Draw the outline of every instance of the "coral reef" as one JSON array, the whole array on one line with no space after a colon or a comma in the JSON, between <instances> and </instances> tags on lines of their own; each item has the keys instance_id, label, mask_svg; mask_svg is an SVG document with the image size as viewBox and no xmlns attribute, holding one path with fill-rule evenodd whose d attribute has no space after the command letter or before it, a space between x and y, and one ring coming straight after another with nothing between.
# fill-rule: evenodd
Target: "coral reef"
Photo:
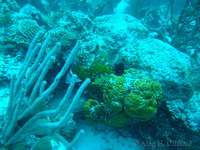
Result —
<instances>
[{"instance_id":1,"label":"coral reef","mask_svg":"<svg viewBox=\"0 0 200 150\"><path fill-rule=\"evenodd\" d=\"M70 100L77 76L75 75L72 76L72 80L66 93L55 109L49 109L46 107L48 96L53 93L63 75L65 74L69 67L73 59L76 55L79 47L82 41L78 41L62 68L56 76L53 82L48 87L46 82L45 77L56 58L56 56L60 48L60 43L56 43L56 44L49 53L46 53L47 46L51 38L50 34L42 44L36 42L43 36L43 32L39 31L36 35L31 43L28 51L24 61L17 75L13 74L11 78L10 93L10 98L5 115L3 120L2 135L2 144L6 147L18 146L16 143L23 143L23 138L32 135L38 136L38 137L51 135L55 139L56 139L67 149L73 146L77 140L80 135L84 134L83 130L79 131L78 135L70 142L69 142L59 133L62 131L63 135L69 132L62 127L67 124L64 122L72 122L73 112L73 108L77 102L86 86L90 83L90 79L85 80L82 85L76 93L74 97L69 105L64 107L63 104ZM61 113L61 110L65 110L64 114ZM48 145L42 145L47 147L48 149ZM60 132L58 131L60 128Z\"/></svg>"},{"instance_id":2,"label":"coral reef","mask_svg":"<svg viewBox=\"0 0 200 150\"><path fill-rule=\"evenodd\" d=\"M93 53L100 50L109 55L112 64L122 63L125 69L134 68L143 71L154 80L162 84L164 93L164 99L178 99L189 100L192 96L194 92L190 80L191 82L192 77L190 73L192 68L190 57L184 53L181 52L170 45L159 40L153 38L149 35L149 31L144 27L140 21L126 14L115 14L111 15L101 16L94 19L94 32L89 34L89 33L85 35L85 39L83 46L81 47L81 51L88 51L89 53Z\"/></svg>"},{"instance_id":3,"label":"coral reef","mask_svg":"<svg viewBox=\"0 0 200 150\"><path fill-rule=\"evenodd\" d=\"M154 39L150 38L145 38L147 39L139 40L136 42L128 44L119 51L116 61L123 60L125 67L133 67L147 72L155 81L159 81L163 85L164 95L163 95L165 99L175 99L180 98L186 100L190 99L193 94L193 90L190 82L191 76L190 74L191 66L190 58L183 53L175 49L171 46L159 40Z\"/></svg>"},{"instance_id":4,"label":"coral reef","mask_svg":"<svg viewBox=\"0 0 200 150\"><path fill-rule=\"evenodd\" d=\"M188 101L184 102L178 99L176 100L171 101L167 101L167 103L166 105L170 112L171 112L173 120L177 122L178 121L182 122L183 126L184 126L188 129L193 131L197 133L200 131L200 111L199 107L200 103L200 96L199 92L195 92L192 98Z\"/></svg>"},{"instance_id":5,"label":"coral reef","mask_svg":"<svg viewBox=\"0 0 200 150\"><path fill-rule=\"evenodd\" d=\"M1 82L5 81L9 81L11 79L11 75L18 70L21 65L21 64L18 59L19 58L19 59L21 58L17 57L14 58L9 55L1 54L0 57L0 80Z\"/></svg>"},{"instance_id":6,"label":"coral reef","mask_svg":"<svg viewBox=\"0 0 200 150\"><path fill-rule=\"evenodd\" d=\"M58 41L58 40L62 43L62 47L67 49L72 47L70 46L73 45L74 45L76 41L76 40L80 39L83 35L84 34L90 30L92 22L90 18L84 14L80 12L77 12L73 11L73 12L65 10L66 11L59 11L56 13L50 14L52 15L48 17L47 22L48 26L53 29L53 30L55 33L54 41Z\"/></svg>"},{"instance_id":7,"label":"coral reef","mask_svg":"<svg viewBox=\"0 0 200 150\"><path fill-rule=\"evenodd\" d=\"M121 128L109 128L118 131L121 137L135 138L139 141L133 144L140 145L146 142L162 141L163 147L151 146L146 149L199 149L200 119L199 107L200 99L199 93L200 89L200 80L199 76L200 64L199 37L200 0L194 0L160 0L72 0L0 0L0 89L0 126L1 130L0 137L1 149L51 149L73 147L79 136L83 134L82 130L76 134L78 128L83 126L100 126L123 127ZM73 104L75 100L71 100L76 92L75 88L80 86L82 82L89 77L93 82L84 93L84 97L76 98L79 103ZM63 67L71 54L71 50L80 38L82 43L73 62L61 72ZM177 139L189 145L173 147ZM32 39L40 29L44 32L32 43ZM84 119L83 114L90 122L79 123L79 118ZM64 101L65 88L67 92L68 101ZM82 81L76 82L74 72ZM75 113L74 121L68 112ZM8 86L10 80L12 84L9 93ZM19 73L13 76L21 66ZM72 75L68 78L67 70ZM91 123L99 123L97 125Z\"/></svg>"},{"instance_id":8,"label":"coral reef","mask_svg":"<svg viewBox=\"0 0 200 150\"><path fill-rule=\"evenodd\" d=\"M151 119L156 116L157 109L161 103L162 95L162 88L160 84L153 81L144 76L139 72L132 69L127 71L123 76L117 76L112 74L95 80L89 87L90 91L90 96L94 99L89 99L84 106L84 112L86 119L87 119L93 122L105 124L114 127L119 127L123 126L127 124L134 118L140 121L146 121ZM143 78L136 78L140 76L143 76ZM137 73L138 75L133 76Z\"/></svg>"},{"instance_id":9,"label":"coral reef","mask_svg":"<svg viewBox=\"0 0 200 150\"><path fill-rule=\"evenodd\" d=\"M34 20L27 19L23 19L19 21L18 29L20 33L21 34L23 34L21 35L25 37L23 38L29 39L33 39L33 38L36 34L38 32L43 29L37 24L38 23Z\"/></svg>"},{"instance_id":10,"label":"coral reef","mask_svg":"<svg viewBox=\"0 0 200 150\"><path fill-rule=\"evenodd\" d=\"M113 73L113 67L107 62L109 61L104 58L106 58L105 55L101 54L96 54L89 53L86 51L82 52L84 53L79 53L78 58L74 64L72 68L73 70L81 80L83 80L87 78L89 78L93 80L100 77L104 76L108 74Z\"/></svg>"}]
</instances>

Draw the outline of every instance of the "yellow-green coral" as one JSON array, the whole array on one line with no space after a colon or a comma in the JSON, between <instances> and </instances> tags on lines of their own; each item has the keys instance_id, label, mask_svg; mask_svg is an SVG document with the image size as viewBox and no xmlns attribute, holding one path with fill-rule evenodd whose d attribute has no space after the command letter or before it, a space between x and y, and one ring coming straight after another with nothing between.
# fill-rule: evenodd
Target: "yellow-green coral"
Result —
<instances>
[{"instance_id":1,"label":"yellow-green coral","mask_svg":"<svg viewBox=\"0 0 200 150\"><path fill-rule=\"evenodd\" d=\"M152 80L145 78L143 79L139 79L133 82L132 81L131 88L131 92L134 93L135 93L142 96L144 99L148 99L152 98L156 100L159 104L162 97L162 88L160 84L156 82L153 82Z\"/></svg>"},{"instance_id":2,"label":"yellow-green coral","mask_svg":"<svg viewBox=\"0 0 200 150\"><path fill-rule=\"evenodd\" d=\"M120 76L112 75L110 75L105 77L102 83L103 89L103 96L106 104L107 103L112 109L113 107L113 111L118 111L120 110L115 110L116 106L121 106L123 101L124 95L126 95L127 91L126 86L125 88L126 79L124 77Z\"/></svg>"},{"instance_id":3,"label":"yellow-green coral","mask_svg":"<svg viewBox=\"0 0 200 150\"><path fill-rule=\"evenodd\" d=\"M145 76L139 72L135 70L130 70L121 76L110 75L100 78L94 81L89 87L90 91L90 96L96 100L89 99L85 104L84 109L85 115L87 119L97 123L101 123L107 125L115 127L120 127L126 125L132 118L136 118L140 121L146 121L151 119L156 116L157 109L161 101L162 97L162 88L160 84L153 81Z\"/></svg>"},{"instance_id":4,"label":"yellow-green coral","mask_svg":"<svg viewBox=\"0 0 200 150\"><path fill-rule=\"evenodd\" d=\"M131 118L124 113L125 112L117 113L116 113L110 110L104 103L98 102L98 101L93 99L89 99L84 105L84 114L87 120L88 120L95 123L99 123L114 127L120 127L125 126L129 121L130 123Z\"/></svg>"},{"instance_id":5,"label":"yellow-green coral","mask_svg":"<svg viewBox=\"0 0 200 150\"><path fill-rule=\"evenodd\" d=\"M153 99L145 99L141 96L133 93L129 93L124 99L124 110L126 114L137 119L141 121L146 121L152 119L156 114L158 105L156 101L152 98Z\"/></svg>"},{"instance_id":6,"label":"yellow-green coral","mask_svg":"<svg viewBox=\"0 0 200 150\"><path fill-rule=\"evenodd\" d=\"M76 71L75 69L75 73L79 76L78 77L83 80L87 78L89 78L93 79L105 74L106 76L106 73L110 73L114 71L113 70L112 67L105 65L105 63L100 61L98 58L97 60L93 61L95 62L92 62L91 66L87 67L86 67L82 65L78 65Z\"/></svg>"},{"instance_id":7,"label":"yellow-green coral","mask_svg":"<svg viewBox=\"0 0 200 150\"><path fill-rule=\"evenodd\" d=\"M127 92L126 87L121 85L125 85L126 81L125 78L111 74L101 78L96 79L95 82L91 83L90 87L89 85L90 91L90 96L95 99L100 99L104 100L104 101L113 111L117 111L118 112L123 109L123 104L122 104L124 96Z\"/></svg>"},{"instance_id":8,"label":"yellow-green coral","mask_svg":"<svg viewBox=\"0 0 200 150\"><path fill-rule=\"evenodd\" d=\"M102 103L101 103L94 99L89 99L84 105L84 113L85 117L91 121L97 122L98 123L102 122L102 116L106 116L104 115L105 113L105 105Z\"/></svg>"},{"instance_id":9,"label":"yellow-green coral","mask_svg":"<svg viewBox=\"0 0 200 150\"><path fill-rule=\"evenodd\" d=\"M77 74L78 77L82 80L89 78L93 80L97 78L99 78L108 74L114 73L113 72L113 67L112 67L107 59L107 56L102 53L101 54L92 54L85 52L80 55L79 55L78 59L76 63L73 67L73 72Z\"/></svg>"}]
</instances>

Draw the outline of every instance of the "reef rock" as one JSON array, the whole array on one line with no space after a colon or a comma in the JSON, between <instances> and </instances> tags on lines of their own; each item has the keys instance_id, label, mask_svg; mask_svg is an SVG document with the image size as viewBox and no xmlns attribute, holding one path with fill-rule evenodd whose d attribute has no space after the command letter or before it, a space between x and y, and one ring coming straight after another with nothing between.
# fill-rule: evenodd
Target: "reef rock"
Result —
<instances>
[{"instance_id":1,"label":"reef rock","mask_svg":"<svg viewBox=\"0 0 200 150\"><path fill-rule=\"evenodd\" d=\"M194 92L194 94L192 98L189 101L185 102L184 102L179 99L172 101L167 101L167 105L166 105L171 114L172 114L174 121L178 121L182 122L182 124L190 130L191 130L198 133L200 132L200 96L199 92Z\"/></svg>"},{"instance_id":2,"label":"reef rock","mask_svg":"<svg viewBox=\"0 0 200 150\"><path fill-rule=\"evenodd\" d=\"M113 64L123 63L125 69L134 68L139 70L144 71L154 80L162 84L163 88L163 98L169 100L173 100L177 99L188 100L192 97L193 91L189 81L190 77L190 73L191 65L189 56L179 51L173 47L168 44L156 39L151 38L147 29L143 26L141 22L135 18L129 15L125 14L116 14L112 15L109 15L98 17L93 21L93 32L85 36L85 40L82 46L82 50L90 51L92 53L98 52L99 50L103 51L109 55L111 60Z\"/></svg>"},{"instance_id":3,"label":"reef rock","mask_svg":"<svg viewBox=\"0 0 200 150\"><path fill-rule=\"evenodd\" d=\"M189 81L190 77L190 68L191 70L190 58L189 56L179 51L173 47L168 44L156 39L148 38L137 40L138 41L131 42L124 47L120 49L115 61L118 62L123 62L126 68L136 68L147 72L147 74L151 76L153 80L160 82L163 86L164 94L164 98L169 100L180 99L187 100L191 98L193 94L193 91Z\"/></svg>"}]
</instances>

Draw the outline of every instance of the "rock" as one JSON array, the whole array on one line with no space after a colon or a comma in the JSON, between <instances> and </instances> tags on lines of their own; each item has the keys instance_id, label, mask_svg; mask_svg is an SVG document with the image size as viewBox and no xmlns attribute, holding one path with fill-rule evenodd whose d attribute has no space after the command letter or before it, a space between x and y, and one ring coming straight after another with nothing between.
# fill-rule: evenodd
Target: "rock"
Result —
<instances>
[{"instance_id":1,"label":"rock","mask_svg":"<svg viewBox=\"0 0 200 150\"><path fill-rule=\"evenodd\" d=\"M192 86L189 81L191 65L190 61L190 57L174 48L168 44L156 39L150 38L145 38L147 39L142 39L128 44L120 50L116 58L115 62L123 61L125 68L136 68L145 71L154 80L162 83L164 92L164 98L173 100L174 99L180 99L187 100L191 98L193 94Z\"/></svg>"},{"instance_id":2,"label":"rock","mask_svg":"<svg viewBox=\"0 0 200 150\"><path fill-rule=\"evenodd\" d=\"M180 120L184 126L188 128L188 129L199 133L200 131L200 94L198 92L194 92L194 94L192 98L186 102L184 102L179 99L171 101L166 100L166 105L168 109L172 115L175 121L176 120Z\"/></svg>"},{"instance_id":3,"label":"rock","mask_svg":"<svg viewBox=\"0 0 200 150\"><path fill-rule=\"evenodd\" d=\"M81 51L86 51L90 53L94 54L101 50L108 54L113 64L123 63L125 69L134 68L143 71L154 80L162 84L164 92L164 99L169 99L171 100L176 99L189 100L193 94L193 90L189 81L190 77L190 73L191 65L189 56L179 51L173 47L168 44L161 41L153 38L149 36L148 31L142 24L139 20L129 15L125 14L116 14L112 15L109 15L98 17L93 21L93 33L87 34L84 38L84 42L81 48Z\"/></svg>"}]
</instances>

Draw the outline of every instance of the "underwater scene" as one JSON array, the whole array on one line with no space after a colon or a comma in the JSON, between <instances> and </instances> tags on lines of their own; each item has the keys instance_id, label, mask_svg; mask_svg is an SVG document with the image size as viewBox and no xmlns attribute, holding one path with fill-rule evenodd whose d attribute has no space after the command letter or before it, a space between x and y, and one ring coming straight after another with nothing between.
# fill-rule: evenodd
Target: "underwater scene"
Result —
<instances>
[{"instance_id":1,"label":"underwater scene","mask_svg":"<svg viewBox=\"0 0 200 150\"><path fill-rule=\"evenodd\" d=\"M0 150L200 150L200 0L0 0Z\"/></svg>"}]
</instances>

